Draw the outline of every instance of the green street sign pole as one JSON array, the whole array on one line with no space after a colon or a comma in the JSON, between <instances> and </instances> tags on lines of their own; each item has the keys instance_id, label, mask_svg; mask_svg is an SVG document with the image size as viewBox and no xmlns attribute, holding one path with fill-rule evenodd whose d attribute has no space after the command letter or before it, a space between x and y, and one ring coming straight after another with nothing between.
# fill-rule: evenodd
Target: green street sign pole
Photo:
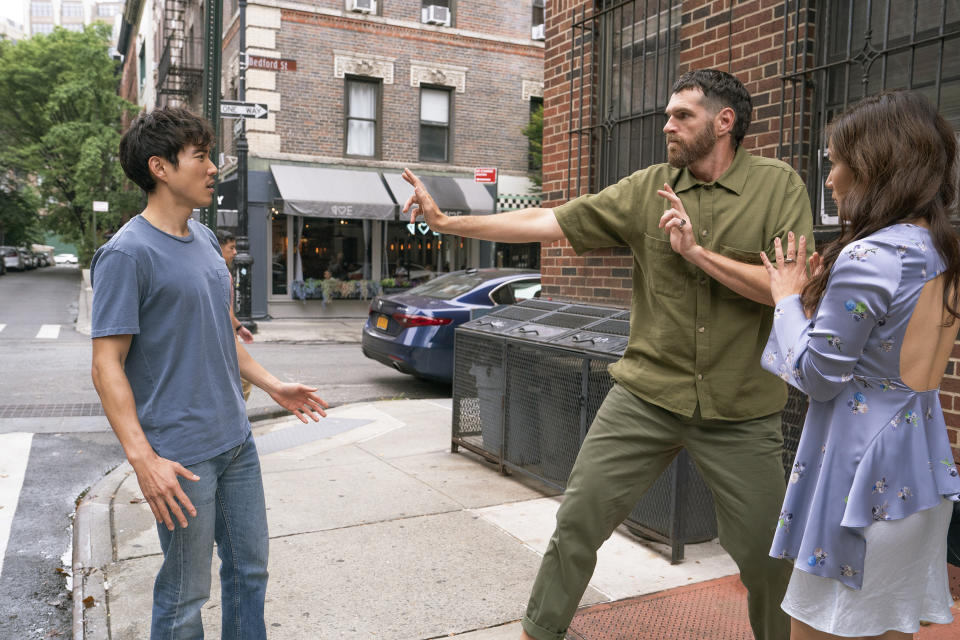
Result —
<instances>
[{"instance_id":1,"label":"green street sign pole","mask_svg":"<svg viewBox=\"0 0 960 640\"><path fill-rule=\"evenodd\" d=\"M203 84L204 97L203 104L203 116L213 125L215 138L211 153L212 160L219 166L219 143L221 136L220 95L222 48L222 4L220 0L205 0L205 37L204 41L205 57ZM216 232L217 224L217 199L219 180L218 173L213 199L202 215L201 222Z\"/></svg>"}]
</instances>

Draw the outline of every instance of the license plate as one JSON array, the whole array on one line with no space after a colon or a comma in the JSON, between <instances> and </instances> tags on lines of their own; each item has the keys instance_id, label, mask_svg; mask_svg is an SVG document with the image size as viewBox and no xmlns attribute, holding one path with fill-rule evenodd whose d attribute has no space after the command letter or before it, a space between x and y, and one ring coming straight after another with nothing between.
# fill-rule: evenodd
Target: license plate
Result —
<instances>
[{"instance_id":1,"label":"license plate","mask_svg":"<svg viewBox=\"0 0 960 640\"><path fill-rule=\"evenodd\" d=\"M386 330L388 326L388 316L380 314L376 321L376 327L381 330Z\"/></svg>"}]
</instances>

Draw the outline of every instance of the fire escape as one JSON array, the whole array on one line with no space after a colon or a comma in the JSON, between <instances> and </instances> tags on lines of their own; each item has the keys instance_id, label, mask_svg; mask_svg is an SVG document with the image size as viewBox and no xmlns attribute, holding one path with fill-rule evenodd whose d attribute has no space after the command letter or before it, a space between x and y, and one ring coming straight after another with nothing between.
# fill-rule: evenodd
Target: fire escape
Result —
<instances>
[{"instance_id":1,"label":"fire escape","mask_svg":"<svg viewBox=\"0 0 960 640\"><path fill-rule=\"evenodd\" d=\"M158 68L158 93L162 96L169 96L176 100L187 102L201 88L203 79L203 46L202 39L185 36L185 14L190 0L165 0L163 4L163 31L164 45Z\"/></svg>"}]
</instances>

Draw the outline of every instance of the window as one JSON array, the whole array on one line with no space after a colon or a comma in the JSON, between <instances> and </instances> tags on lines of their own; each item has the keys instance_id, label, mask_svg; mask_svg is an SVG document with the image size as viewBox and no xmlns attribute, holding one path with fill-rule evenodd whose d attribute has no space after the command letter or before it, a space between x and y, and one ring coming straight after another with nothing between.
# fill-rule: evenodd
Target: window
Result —
<instances>
[{"instance_id":1,"label":"window","mask_svg":"<svg viewBox=\"0 0 960 640\"><path fill-rule=\"evenodd\" d=\"M31 17L53 17L53 7L52 2L43 2L35 1L31 3Z\"/></svg>"},{"instance_id":2,"label":"window","mask_svg":"<svg viewBox=\"0 0 960 640\"><path fill-rule=\"evenodd\" d=\"M73 23L69 24L61 25L65 30L73 32L82 32L84 28L82 24L78 23Z\"/></svg>"},{"instance_id":3,"label":"window","mask_svg":"<svg viewBox=\"0 0 960 640\"><path fill-rule=\"evenodd\" d=\"M836 206L822 186L831 166L826 154L826 125L854 102L887 89L912 89L924 94L954 128L960 127L960 81L955 62L960 54L960 5L954 0L891 0L881 3L864 3L851 0L839 0L812 14L790 2L784 2L785 15L796 30L791 27L782 90L779 157L792 164L806 180L815 217L822 225L837 223ZM797 51L808 51L808 56L797 55Z\"/></svg>"},{"instance_id":4,"label":"window","mask_svg":"<svg viewBox=\"0 0 960 640\"><path fill-rule=\"evenodd\" d=\"M346 128L345 154L349 156L378 157L378 123L380 80L375 80L352 78L346 78Z\"/></svg>"},{"instance_id":5,"label":"window","mask_svg":"<svg viewBox=\"0 0 960 640\"><path fill-rule=\"evenodd\" d=\"M440 26L452 26L454 23L454 0L421 0L421 21L426 24L432 24Z\"/></svg>"},{"instance_id":6,"label":"window","mask_svg":"<svg viewBox=\"0 0 960 640\"><path fill-rule=\"evenodd\" d=\"M52 23L41 23L32 25L32 34L50 34L53 32L54 26Z\"/></svg>"},{"instance_id":7,"label":"window","mask_svg":"<svg viewBox=\"0 0 960 640\"><path fill-rule=\"evenodd\" d=\"M419 157L421 161L436 162L448 162L450 155L449 133L450 129L450 104L451 90L444 88L432 88L422 87L420 97L420 132Z\"/></svg>"},{"instance_id":8,"label":"window","mask_svg":"<svg viewBox=\"0 0 960 640\"><path fill-rule=\"evenodd\" d=\"M61 16L65 18L83 18L83 5L78 2L64 2L61 6Z\"/></svg>"},{"instance_id":9,"label":"window","mask_svg":"<svg viewBox=\"0 0 960 640\"><path fill-rule=\"evenodd\" d=\"M570 122L575 123L570 133L568 151L574 163L568 179L566 197L571 198L587 191L595 192L642 168L665 160L666 146L663 131L663 115L676 74L680 50L681 0L598 0L596 12L573 23L569 100L574 106ZM595 160L594 166L583 159L592 156ZM592 145L592 154L585 153Z\"/></svg>"},{"instance_id":10,"label":"window","mask_svg":"<svg viewBox=\"0 0 960 640\"><path fill-rule=\"evenodd\" d=\"M532 33L531 38L537 40L545 40L545 19L544 8L545 0L533 0L532 9Z\"/></svg>"},{"instance_id":11,"label":"window","mask_svg":"<svg viewBox=\"0 0 960 640\"><path fill-rule=\"evenodd\" d=\"M97 7L97 17L112 17L120 13L121 9L121 5L114 3L109 4L99 4Z\"/></svg>"}]
</instances>

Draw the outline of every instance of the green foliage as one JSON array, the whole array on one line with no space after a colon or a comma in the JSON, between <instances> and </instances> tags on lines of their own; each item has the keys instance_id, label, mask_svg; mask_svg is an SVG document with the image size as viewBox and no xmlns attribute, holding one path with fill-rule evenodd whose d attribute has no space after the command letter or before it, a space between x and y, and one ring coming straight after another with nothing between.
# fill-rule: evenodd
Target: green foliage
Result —
<instances>
[{"instance_id":1,"label":"green foliage","mask_svg":"<svg viewBox=\"0 0 960 640\"><path fill-rule=\"evenodd\" d=\"M529 140L530 165L537 168L530 170L529 177L538 187L542 185L542 145L543 123L543 105L541 104L531 114L529 123L521 131Z\"/></svg>"},{"instance_id":2,"label":"green foliage","mask_svg":"<svg viewBox=\"0 0 960 640\"><path fill-rule=\"evenodd\" d=\"M118 97L119 63L111 58L108 51L109 27L97 24L77 33L57 28L52 34L35 36L18 42L0 41L0 136L5 142L0 148L0 166L17 170L15 175L30 177L15 181L20 192L35 192L41 204L39 211L41 225L79 247L81 262L88 262L93 250L91 232L92 202L100 199L110 203L110 212L97 214L98 243L102 242L103 230L115 230L122 218L135 214L140 200L140 192L130 189L116 156L121 133L121 116L136 113L136 106Z\"/></svg>"},{"instance_id":3,"label":"green foliage","mask_svg":"<svg viewBox=\"0 0 960 640\"><path fill-rule=\"evenodd\" d=\"M44 234L40 226L37 211L38 204L34 195L29 191L7 190L0 185L0 233L0 245L19 246L42 242Z\"/></svg>"}]
</instances>

